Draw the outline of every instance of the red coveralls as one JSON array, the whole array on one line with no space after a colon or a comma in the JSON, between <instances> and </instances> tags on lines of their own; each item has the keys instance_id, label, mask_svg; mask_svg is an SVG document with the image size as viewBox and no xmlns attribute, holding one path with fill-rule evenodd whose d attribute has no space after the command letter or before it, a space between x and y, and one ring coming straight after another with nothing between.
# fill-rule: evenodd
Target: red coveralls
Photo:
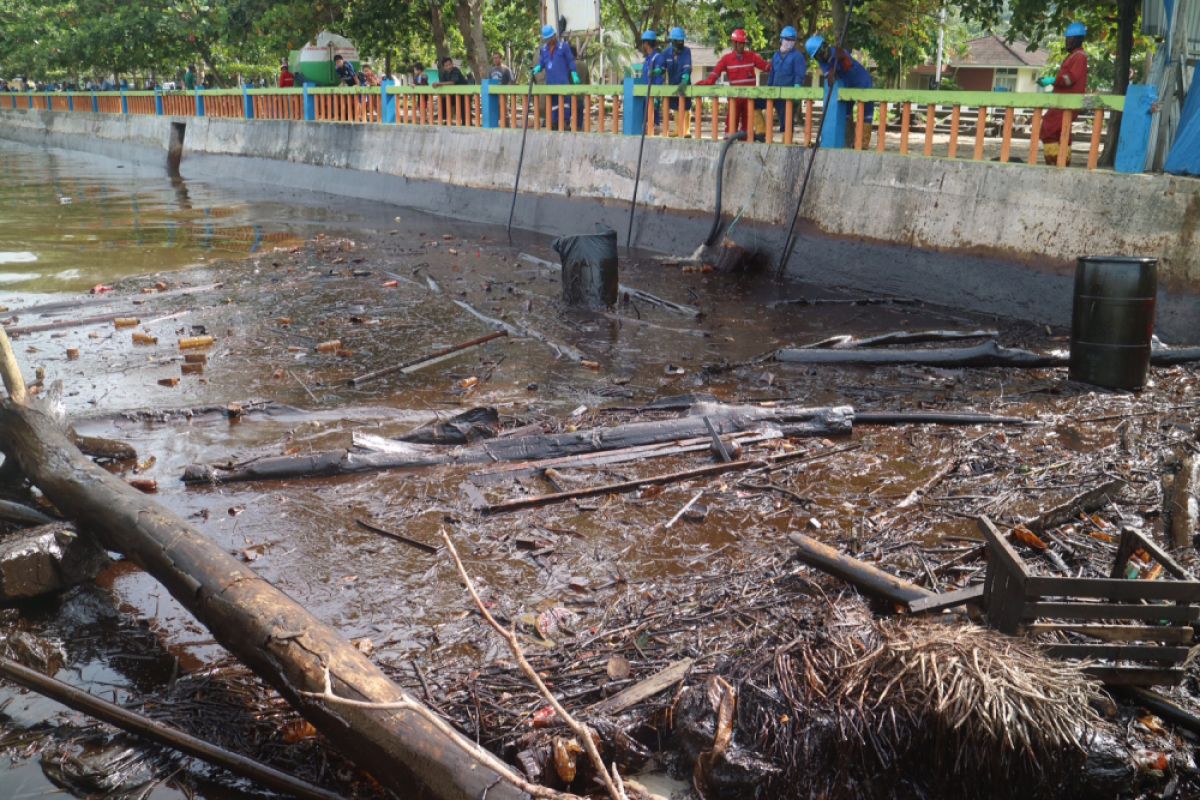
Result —
<instances>
[{"instance_id":1,"label":"red coveralls","mask_svg":"<svg viewBox=\"0 0 1200 800\"><path fill-rule=\"evenodd\" d=\"M1086 94L1088 73L1088 60L1084 50L1081 46L1070 53L1060 67L1053 86L1055 94ZM1063 111L1059 109L1051 109L1044 112L1039 139L1044 143L1056 145L1054 156L1057 157L1057 146L1062 132L1063 118ZM1072 81L1069 87L1064 81L1064 76L1069 76ZM1051 158L1049 153L1047 159Z\"/></svg>"},{"instance_id":2,"label":"red coveralls","mask_svg":"<svg viewBox=\"0 0 1200 800\"><path fill-rule=\"evenodd\" d=\"M721 57L710 74L696 85L714 85L722 73L727 73L729 84L733 86L753 86L757 85L756 69L766 72L770 72L770 64L753 51L746 49L740 55L732 51ZM747 133L748 138L753 139L753 132L750 128L751 113L753 100L748 99L730 100L734 111L732 118L727 125L728 133L740 130Z\"/></svg>"}]
</instances>

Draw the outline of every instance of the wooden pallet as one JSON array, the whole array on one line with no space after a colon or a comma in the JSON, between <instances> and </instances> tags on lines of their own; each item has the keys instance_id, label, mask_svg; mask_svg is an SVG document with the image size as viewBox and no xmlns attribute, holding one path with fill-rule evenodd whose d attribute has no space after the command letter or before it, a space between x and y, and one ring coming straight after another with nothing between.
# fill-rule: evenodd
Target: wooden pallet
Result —
<instances>
[{"instance_id":1,"label":"wooden pallet","mask_svg":"<svg viewBox=\"0 0 1200 800\"><path fill-rule=\"evenodd\" d=\"M1003 633L1033 635L1068 632L1088 639L1084 642L1046 644L1046 653L1061 658L1106 662L1089 666L1086 671L1107 683L1123 685L1178 684L1184 675L1180 666L1187 657L1193 637L1193 625L1200 616L1200 584L1158 546L1133 528L1123 529L1113 569L1108 578L1051 577L1032 575L1021 556L988 518L979 517L979 527L987 542L988 563L982 601L988 622ZM1130 558L1139 550L1163 567L1164 580L1129 580L1122 578Z\"/></svg>"}]
</instances>

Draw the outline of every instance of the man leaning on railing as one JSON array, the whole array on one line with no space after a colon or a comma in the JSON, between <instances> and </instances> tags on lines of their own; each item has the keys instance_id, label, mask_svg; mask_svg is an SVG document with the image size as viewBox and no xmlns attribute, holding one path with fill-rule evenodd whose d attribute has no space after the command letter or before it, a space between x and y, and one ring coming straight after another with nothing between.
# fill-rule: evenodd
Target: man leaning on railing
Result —
<instances>
[{"instance_id":1,"label":"man leaning on railing","mask_svg":"<svg viewBox=\"0 0 1200 800\"><path fill-rule=\"evenodd\" d=\"M1055 77L1045 76L1037 81L1044 87L1053 87L1054 94L1086 94L1088 78L1088 60L1082 44L1086 35L1086 26L1080 22L1072 22L1064 32L1067 54ZM1054 166L1058 164L1063 126L1064 112L1060 109L1050 109L1045 112L1039 137L1043 144L1043 152L1046 165ZM1068 131L1067 141L1066 166L1071 165L1070 136Z\"/></svg>"}]
</instances>

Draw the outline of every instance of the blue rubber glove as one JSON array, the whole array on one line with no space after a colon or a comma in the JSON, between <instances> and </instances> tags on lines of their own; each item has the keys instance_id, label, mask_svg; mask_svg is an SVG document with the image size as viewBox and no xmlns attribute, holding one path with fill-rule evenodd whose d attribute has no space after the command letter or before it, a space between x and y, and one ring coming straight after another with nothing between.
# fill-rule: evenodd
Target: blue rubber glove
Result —
<instances>
[{"instance_id":1,"label":"blue rubber glove","mask_svg":"<svg viewBox=\"0 0 1200 800\"><path fill-rule=\"evenodd\" d=\"M1037 82L1040 85L1044 87L1049 87L1054 85L1055 81L1055 77L1051 76L1043 76L1038 79Z\"/></svg>"},{"instance_id":2,"label":"blue rubber glove","mask_svg":"<svg viewBox=\"0 0 1200 800\"><path fill-rule=\"evenodd\" d=\"M576 71L571 71L571 79L573 84L578 85L581 83L581 79Z\"/></svg>"},{"instance_id":3,"label":"blue rubber glove","mask_svg":"<svg viewBox=\"0 0 1200 800\"><path fill-rule=\"evenodd\" d=\"M534 66L531 72L532 75L537 75L542 71L542 67L539 63L539 65Z\"/></svg>"}]
</instances>

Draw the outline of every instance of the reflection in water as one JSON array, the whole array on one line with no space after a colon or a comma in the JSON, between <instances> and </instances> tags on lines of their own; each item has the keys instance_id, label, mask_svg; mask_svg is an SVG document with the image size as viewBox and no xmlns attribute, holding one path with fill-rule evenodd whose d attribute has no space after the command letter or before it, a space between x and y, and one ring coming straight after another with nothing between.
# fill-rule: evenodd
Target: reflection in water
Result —
<instances>
[{"instance_id":1,"label":"reflection in water","mask_svg":"<svg viewBox=\"0 0 1200 800\"><path fill-rule=\"evenodd\" d=\"M0 173L0 286L20 293L74 291L128 276L182 268L216 258L235 258L259 252L265 247L290 247L300 243L314 220L326 216L320 208L307 207L302 210L276 202L248 203L221 188L167 176L163 171L135 167L95 157L51 151L0 141L0 158L6 166Z\"/></svg>"}]
</instances>

